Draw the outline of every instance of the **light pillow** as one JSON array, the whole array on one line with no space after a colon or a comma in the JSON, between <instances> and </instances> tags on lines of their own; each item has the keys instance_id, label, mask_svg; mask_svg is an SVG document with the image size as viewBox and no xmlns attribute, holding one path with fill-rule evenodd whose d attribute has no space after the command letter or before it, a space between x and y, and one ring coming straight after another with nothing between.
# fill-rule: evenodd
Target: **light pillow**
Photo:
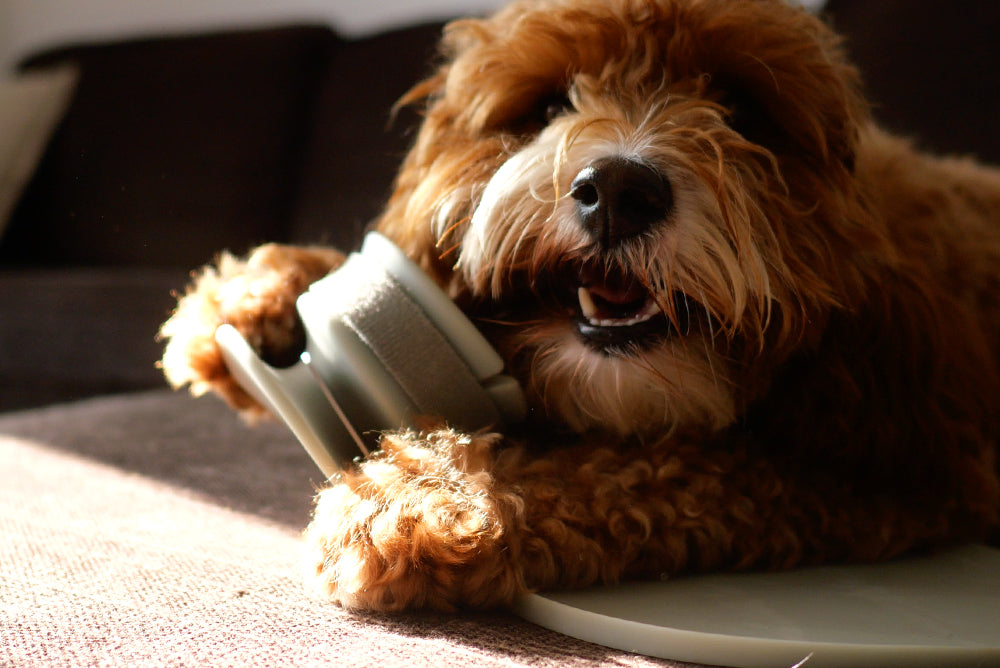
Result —
<instances>
[{"instance_id":1,"label":"light pillow","mask_svg":"<svg viewBox=\"0 0 1000 668\"><path fill-rule=\"evenodd\" d=\"M51 137L67 109L79 77L77 69L69 64L42 70L36 70L6 79L0 79L0 237L24 187L30 179Z\"/></svg>"}]
</instances>

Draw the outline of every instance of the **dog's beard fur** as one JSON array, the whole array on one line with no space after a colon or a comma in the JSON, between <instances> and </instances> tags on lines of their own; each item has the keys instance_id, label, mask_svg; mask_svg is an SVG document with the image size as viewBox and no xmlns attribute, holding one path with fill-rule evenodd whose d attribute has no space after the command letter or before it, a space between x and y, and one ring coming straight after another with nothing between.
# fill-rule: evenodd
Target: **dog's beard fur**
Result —
<instances>
[{"instance_id":1,"label":"dog's beard fur","mask_svg":"<svg viewBox=\"0 0 1000 668\"><path fill-rule=\"evenodd\" d=\"M851 306L853 270L836 268L838 247L864 248L847 223L849 209L863 206L848 186L856 119L864 105L852 95L850 68L837 69L832 35L803 44L795 11L784 10L774 22L769 3L746 3L733 13L712 2L683 7L626 2L552 6L559 18L542 12L496 22L513 34L489 34L482 24L458 24L450 38L458 53L450 67L413 94L433 98L429 114L384 220L391 232L394 218L412 223L395 235L414 255L438 254L424 263L444 277L501 350L544 418L577 430L660 437L678 428L718 430L732 423L769 382L769 370L820 329L831 306ZM575 176L597 160L623 158L653 169L669 186L670 203L663 216L642 233L606 244L581 226L570 187ZM661 311L638 329L621 327L598 340L581 335L578 289L604 282L637 295L640 285L650 300L636 311ZM665 31L682 43L688 28L709 43L714 29L724 54L685 50L683 63L663 52ZM761 26L756 33L727 20L760 11ZM803 84L834 92L796 100ZM756 38L753 60L740 55L738 42ZM430 237L415 240L413 220L423 220ZM742 92L748 89L775 99L747 99ZM838 225L813 236L810 227ZM767 116L782 108L780 120Z\"/></svg>"}]
</instances>

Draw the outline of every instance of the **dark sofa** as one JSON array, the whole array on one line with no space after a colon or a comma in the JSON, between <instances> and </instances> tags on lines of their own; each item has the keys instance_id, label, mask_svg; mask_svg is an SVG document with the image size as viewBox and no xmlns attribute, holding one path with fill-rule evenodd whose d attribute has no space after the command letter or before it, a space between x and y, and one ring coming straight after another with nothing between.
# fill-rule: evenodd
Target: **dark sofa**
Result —
<instances>
[{"instance_id":1,"label":"dark sofa","mask_svg":"<svg viewBox=\"0 0 1000 668\"><path fill-rule=\"evenodd\" d=\"M29 72L72 62L80 74L71 105L13 213L0 243L0 336L0 410L163 385L154 364L159 352L153 336L172 305L171 290L183 288L188 273L225 248L240 253L263 241L334 244L351 248L384 199L413 124L412 111L391 115L392 104L431 66L441 26L427 25L348 42L327 28L302 26L81 46L40 54L24 64Z\"/></svg>"},{"instance_id":2,"label":"dark sofa","mask_svg":"<svg viewBox=\"0 0 1000 668\"><path fill-rule=\"evenodd\" d=\"M391 118L392 103L430 68L440 25L425 25L350 41L325 27L297 26L73 46L33 55L23 66L26 72L74 62L79 76L71 101L0 236L0 414L0 476L0 573L4 573L0 665L52 665L657 665L661 662L572 640L506 615L357 617L305 598L294 579L294 549L320 475L292 438L275 424L250 430L214 399L193 400L167 390L155 364L161 349L154 336L191 271L225 248L239 253L260 242L325 243L352 248L384 199L417 117L408 109ZM933 150L971 154L1000 163L1000 42L1000 11L994 3L831 0L827 9L861 64L878 118Z\"/></svg>"}]
</instances>

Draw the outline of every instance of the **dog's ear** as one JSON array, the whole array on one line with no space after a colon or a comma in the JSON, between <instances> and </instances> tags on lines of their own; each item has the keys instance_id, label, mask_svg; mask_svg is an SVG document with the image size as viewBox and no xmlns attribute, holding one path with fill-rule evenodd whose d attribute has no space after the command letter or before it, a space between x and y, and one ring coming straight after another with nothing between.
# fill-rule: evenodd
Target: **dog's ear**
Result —
<instances>
[{"instance_id":1,"label":"dog's ear","mask_svg":"<svg viewBox=\"0 0 1000 668\"><path fill-rule=\"evenodd\" d=\"M517 105L511 105L504 109L502 114L494 114L490 121L490 130L501 131L514 135L527 136L536 134L557 117L572 107L568 94L564 88L555 86L541 88L538 92L530 92L520 98Z\"/></svg>"},{"instance_id":2,"label":"dog's ear","mask_svg":"<svg viewBox=\"0 0 1000 668\"><path fill-rule=\"evenodd\" d=\"M718 89L720 98L719 102L725 108L727 124L747 140L779 153L787 141L782 138L784 134L776 119L772 118L764 104L760 102L755 94L735 81L721 78L713 82L713 88Z\"/></svg>"},{"instance_id":3,"label":"dog's ear","mask_svg":"<svg viewBox=\"0 0 1000 668\"><path fill-rule=\"evenodd\" d=\"M729 81L719 85L719 102L725 109L727 124L747 140L768 150L778 157L794 152L801 153L801 140L806 139L806 147L812 157L826 161L830 159L838 161L849 171L853 171L855 152L856 130L852 129L850 121L842 116L839 122L824 121L823 137L796 134L795 124L788 121L787 109L775 112L752 91L740 84Z\"/></svg>"},{"instance_id":4,"label":"dog's ear","mask_svg":"<svg viewBox=\"0 0 1000 668\"><path fill-rule=\"evenodd\" d=\"M771 150L779 159L783 156L808 156L818 165L839 164L852 171L859 128L866 122L869 112L861 91L859 74L846 58L839 37L817 19L805 12L788 14L782 22L774 21L769 9L763 4L753 9L761 15L726 14L708 21L708 27L702 33L705 65L714 97L726 108L731 126L749 140ZM749 31L747 23L757 26Z\"/></svg>"},{"instance_id":5,"label":"dog's ear","mask_svg":"<svg viewBox=\"0 0 1000 668\"><path fill-rule=\"evenodd\" d=\"M839 163L849 171L853 171L858 130L866 111L860 96L853 91L853 81L837 77L824 88L805 89L796 81L782 83L767 77L743 77L724 74L715 77L712 85L721 105L725 108L727 123L747 140L771 151L775 156L806 155L820 164Z\"/></svg>"}]
</instances>

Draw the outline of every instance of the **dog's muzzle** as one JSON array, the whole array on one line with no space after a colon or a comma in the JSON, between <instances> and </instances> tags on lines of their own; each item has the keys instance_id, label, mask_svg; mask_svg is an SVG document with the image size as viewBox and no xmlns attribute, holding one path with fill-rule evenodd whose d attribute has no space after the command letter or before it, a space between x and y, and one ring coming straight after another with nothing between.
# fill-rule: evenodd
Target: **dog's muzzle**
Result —
<instances>
[{"instance_id":1,"label":"dog's muzzle","mask_svg":"<svg viewBox=\"0 0 1000 668\"><path fill-rule=\"evenodd\" d=\"M666 220L673 202L669 181L657 171L638 161L621 157L597 159L580 171L572 182L570 195L575 201L577 221L603 251L611 251L627 240L636 237ZM637 276L593 266L584 266L580 271L576 296L578 303L578 332L588 343L600 349L634 347L676 332L665 316L662 302ZM673 311L687 312L686 297L672 297L675 303Z\"/></svg>"}]
</instances>

